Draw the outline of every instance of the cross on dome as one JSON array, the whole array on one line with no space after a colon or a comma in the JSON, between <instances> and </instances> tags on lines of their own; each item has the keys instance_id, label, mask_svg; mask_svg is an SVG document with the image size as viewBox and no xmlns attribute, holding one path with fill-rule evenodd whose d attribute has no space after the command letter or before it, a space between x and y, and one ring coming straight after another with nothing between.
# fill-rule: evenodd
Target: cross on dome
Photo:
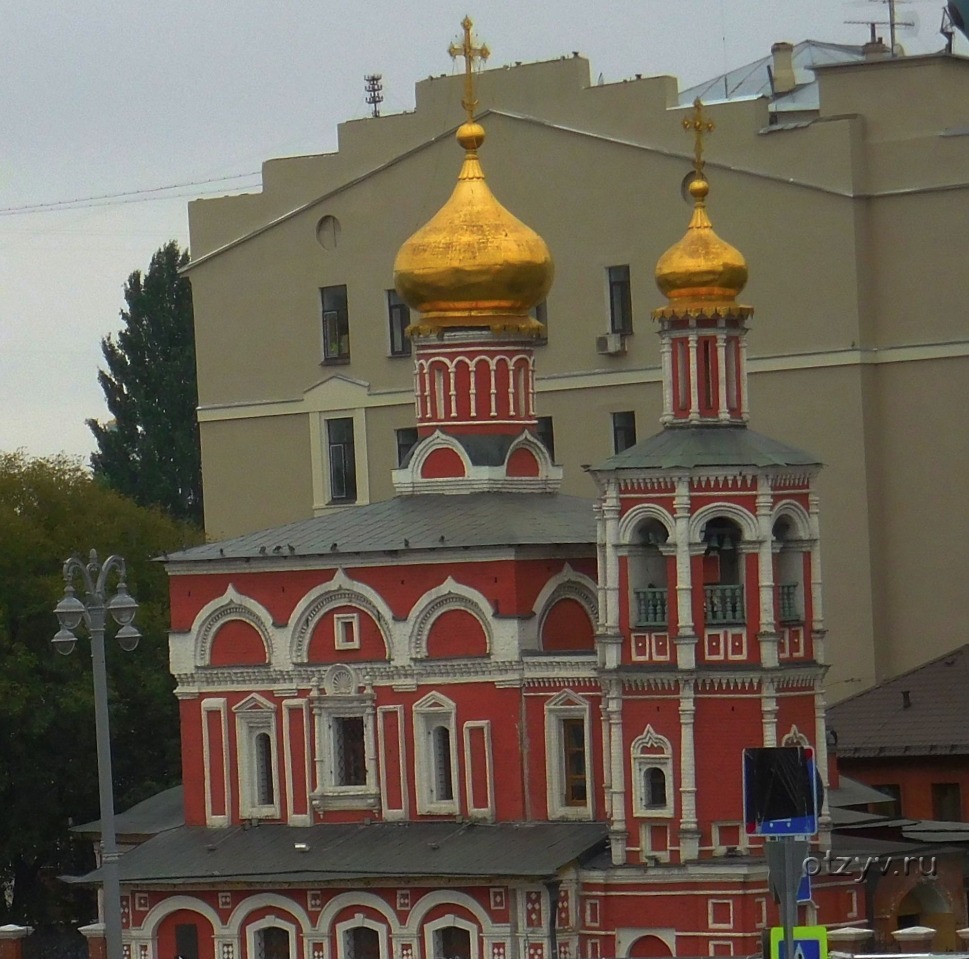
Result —
<instances>
[{"instance_id":1,"label":"cross on dome","mask_svg":"<svg viewBox=\"0 0 969 959\"><path fill-rule=\"evenodd\" d=\"M698 178L702 178L704 165L703 154L703 137L713 132L715 125L703 112L703 104L698 96L693 103L693 115L683 119L682 124L685 131L694 133L694 168Z\"/></svg>"},{"instance_id":2,"label":"cross on dome","mask_svg":"<svg viewBox=\"0 0 969 959\"><path fill-rule=\"evenodd\" d=\"M459 56L463 57L465 62L465 92L461 102L466 111L469 122L473 120L474 111L478 103L474 95L473 68L475 61L486 61L490 55L490 51L486 45L474 46L471 30L474 22L466 15L461 24L463 31L463 40L460 44L453 42L449 45L448 52L453 60Z\"/></svg>"}]
</instances>

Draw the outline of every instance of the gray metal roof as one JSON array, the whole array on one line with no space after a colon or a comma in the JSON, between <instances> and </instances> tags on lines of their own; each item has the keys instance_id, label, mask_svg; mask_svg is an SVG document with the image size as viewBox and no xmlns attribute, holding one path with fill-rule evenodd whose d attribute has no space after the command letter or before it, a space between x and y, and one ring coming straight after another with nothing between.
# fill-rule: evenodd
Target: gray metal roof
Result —
<instances>
[{"instance_id":1,"label":"gray metal roof","mask_svg":"<svg viewBox=\"0 0 969 959\"><path fill-rule=\"evenodd\" d=\"M841 773L839 777L839 787L828 791L828 802L830 808L844 808L859 805L865 805L892 801L894 797Z\"/></svg>"},{"instance_id":2,"label":"gray metal roof","mask_svg":"<svg viewBox=\"0 0 969 959\"><path fill-rule=\"evenodd\" d=\"M317 517L177 552L164 557L171 563L206 562L221 559L289 558L311 556L333 557L343 554L471 547L543 545L593 545L596 539L592 500L550 493L489 493L454 495L430 494L397 497L383 502L352 507Z\"/></svg>"},{"instance_id":3,"label":"gray metal roof","mask_svg":"<svg viewBox=\"0 0 969 959\"><path fill-rule=\"evenodd\" d=\"M122 855L120 863L121 880L127 883L197 884L215 879L222 881L329 882L388 877L550 877L567 865L595 853L607 839L606 823L480 823L424 822L357 824L325 824L302 828L276 824L216 829L184 826L164 832ZM100 880L98 871L73 880L86 883Z\"/></svg>"},{"instance_id":4,"label":"gray metal roof","mask_svg":"<svg viewBox=\"0 0 969 959\"><path fill-rule=\"evenodd\" d=\"M179 785L163 791L115 816L115 827L118 838L151 836L163 831L172 829L184 824L183 799L183 786ZM73 831L82 835L96 836L100 834L100 819L73 827Z\"/></svg>"},{"instance_id":5,"label":"gray metal roof","mask_svg":"<svg viewBox=\"0 0 969 959\"><path fill-rule=\"evenodd\" d=\"M690 105L698 97L706 103L717 101L756 97L774 98L770 108L779 112L815 110L819 108L818 87L813 68L819 66L864 60L863 47L806 40L794 45L792 56L796 85L792 91L773 97L770 72L773 56L767 56L679 92L679 103L684 106Z\"/></svg>"},{"instance_id":6,"label":"gray metal roof","mask_svg":"<svg viewBox=\"0 0 969 959\"><path fill-rule=\"evenodd\" d=\"M669 427L596 465L593 469L600 471L627 468L653 468L658 469L730 466L745 466L760 467L820 465L819 459L814 455L787 445L746 428L735 426L710 426L706 427Z\"/></svg>"}]
</instances>

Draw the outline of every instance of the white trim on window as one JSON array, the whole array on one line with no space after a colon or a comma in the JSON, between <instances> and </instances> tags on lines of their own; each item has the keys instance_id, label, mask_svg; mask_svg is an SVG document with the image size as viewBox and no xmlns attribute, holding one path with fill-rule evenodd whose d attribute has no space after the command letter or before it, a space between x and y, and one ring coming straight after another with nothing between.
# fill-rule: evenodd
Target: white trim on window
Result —
<instances>
[{"instance_id":1,"label":"white trim on window","mask_svg":"<svg viewBox=\"0 0 969 959\"><path fill-rule=\"evenodd\" d=\"M591 758L590 709L588 701L570 691L564 691L549 701L545 708L547 797L549 819L590 820L593 814L592 804L594 777L591 770ZM580 794L574 769L570 777L567 767L578 761L578 756L572 754L581 744L568 741L567 728L571 722L582 722L581 759L584 771L584 802Z\"/></svg>"},{"instance_id":2,"label":"white trim on window","mask_svg":"<svg viewBox=\"0 0 969 959\"><path fill-rule=\"evenodd\" d=\"M459 774L456 726L456 706L451 700L437 693L430 693L413 705L415 771L417 788L417 811L421 814L456 815L459 810Z\"/></svg>"},{"instance_id":3,"label":"white trim on window","mask_svg":"<svg viewBox=\"0 0 969 959\"><path fill-rule=\"evenodd\" d=\"M271 702L254 693L233 708L236 720L237 762L240 814L243 819L280 818L280 787L276 708Z\"/></svg>"},{"instance_id":4,"label":"white trim on window","mask_svg":"<svg viewBox=\"0 0 969 959\"><path fill-rule=\"evenodd\" d=\"M632 774L633 778L633 810L635 816L646 818L668 818L674 815L674 790L672 748L669 740L657 734L650 724L643 732L631 745Z\"/></svg>"},{"instance_id":5,"label":"white trim on window","mask_svg":"<svg viewBox=\"0 0 969 959\"><path fill-rule=\"evenodd\" d=\"M357 613L334 614L334 649L339 650L360 649L359 617Z\"/></svg>"}]
</instances>

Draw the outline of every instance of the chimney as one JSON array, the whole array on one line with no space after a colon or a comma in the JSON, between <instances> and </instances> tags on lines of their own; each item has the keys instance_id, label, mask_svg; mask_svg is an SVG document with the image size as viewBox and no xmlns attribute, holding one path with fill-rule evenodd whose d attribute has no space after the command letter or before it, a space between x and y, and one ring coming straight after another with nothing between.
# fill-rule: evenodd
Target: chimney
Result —
<instances>
[{"instance_id":1,"label":"chimney","mask_svg":"<svg viewBox=\"0 0 969 959\"><path fill-rule=\"evenodd\" d=\"M797 84L793 64L793 45L788 42L778 42L773 44L771 48L772 60L772 86L774 95L784 94L794 89Z\"/></svg>"},{"instance_id":2,"label":"chimney","mask_svg":"<svg viewBox=\"0 0 969 959\"><path fill-rule=\"evenodd\" d=\"M908 690L902 690L903 709L908 709L912 706L910 691Z\"/></svg>"},{"instance_id":3,"label":"chimney","mask_svg":"<svg viewBox=\"0 0 969 959\"><path fill-rule=\"evenodd\" d=\"M880 37L865 43L862 49L863 55L865 60L879 60L891 57L891 52Z\"/></svg>"}]
</instances>

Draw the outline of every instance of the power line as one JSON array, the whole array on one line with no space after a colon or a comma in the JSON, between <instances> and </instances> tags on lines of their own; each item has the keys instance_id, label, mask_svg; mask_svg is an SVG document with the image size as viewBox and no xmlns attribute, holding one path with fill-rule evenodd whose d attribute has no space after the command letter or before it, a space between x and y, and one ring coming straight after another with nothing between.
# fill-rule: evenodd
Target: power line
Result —
<instances>
[{"instance_id":1,"label":"power line","mask_svg":"<svg viewBox=\"0 0 969 959\"><path fill-rule=\"evenodd\" d=\"M161 197L157 194L194 187L226 182L259 176L258 171L221 177L173 184L149 188L55 201L0 208L0 216L9 216L72 209L81 209L97 206L147 201L155 199L177 198L192 194L173 194L168 197ZM217 190L195 191L205 194L217 192Z\"/></svg>"}]
</instances>

